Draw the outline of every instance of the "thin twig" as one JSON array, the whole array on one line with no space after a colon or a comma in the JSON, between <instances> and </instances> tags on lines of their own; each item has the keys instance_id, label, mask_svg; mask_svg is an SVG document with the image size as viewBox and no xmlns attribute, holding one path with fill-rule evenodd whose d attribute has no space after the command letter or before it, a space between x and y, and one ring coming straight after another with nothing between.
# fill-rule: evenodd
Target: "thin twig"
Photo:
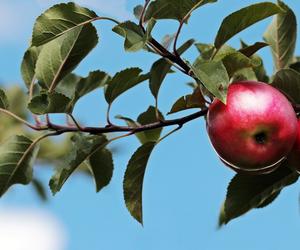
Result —
<instances>
[{"instance_id":1,"label":"thin twig","mask_svg":"<svg viewBox=\"0 0 300 250\"><path fill-rule=\"evenodd\" d=\"M145 21L145 13L149 3L150 3L151 0L145 0L145 3L142 10L139 22L140 27L144 30L145 33L145 30L143 25Z\"/></svg>"},{"instance_id":2,"label":"thin twig","mask_svg":"<svg viewBox=\"0 0 300 250\"><path fill-rule=\"evenodd\" d=\"M15 114L10 111L0 108L0 113L3 113L12 117L25 125L34 130L40 131L42 130L46 130L49 128L45 127L36 126L28 122Z\"/></svg>"}]
</instances>

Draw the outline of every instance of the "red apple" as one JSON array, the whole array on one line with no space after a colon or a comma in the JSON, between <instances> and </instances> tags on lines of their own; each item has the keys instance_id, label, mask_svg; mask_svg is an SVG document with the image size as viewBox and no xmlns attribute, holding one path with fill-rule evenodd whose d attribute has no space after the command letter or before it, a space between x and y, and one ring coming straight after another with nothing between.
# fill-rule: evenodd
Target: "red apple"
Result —
<instances>
[{"instance_id":1,"label":"red apple","mask_svg":"<svg viewBox=\"0 0 300 250\"><path fill-rule=\"evenodd\" d=\"M295 142L291 151L287 158L287 163L286 165L292 169L296 170L300 175L300 120L298 120L298 133L296 138L296 142Z\"/></svg>"},{"instance_id":2,"label":"red apple","mask_svg":"<svg viewBox=\"0 0 300 250\"><path fill-rule=\"evenodd\" d=\"M292 106L285 96L278 90L266 83L251 81L242 81L233 83L229 86L226 105L217 99L210 105L207 118L207 131L213 147L224 163L237 171L257 173L258 174L267 173L275 169L284 158L289 154L296 139L298 131L297 118L294 110Z\"/></svg>"}]
</instances>

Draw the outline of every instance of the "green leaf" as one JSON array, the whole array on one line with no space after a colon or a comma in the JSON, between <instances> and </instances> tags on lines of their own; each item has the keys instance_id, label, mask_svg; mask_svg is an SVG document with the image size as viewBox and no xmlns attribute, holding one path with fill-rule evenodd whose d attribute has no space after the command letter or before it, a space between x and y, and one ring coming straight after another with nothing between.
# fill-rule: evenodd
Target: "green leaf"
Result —
<instances>
[{"instance_id":1,"label":"green leaf","mask_svg":"<svg viewBox=\"0 0 300 250\"><path fill-rule=\"evenodd\" d=\"M226 69L229 76L230 77L231 77L235 74L234 73L240 70L245 68L256 67L260 66L260 61L256 61L255 59L252 59L239 52L235 52L228 55L223 58L222 61Z\"/></svg>"},{"instance_id":2,"label":"green leaf","mask_svg":"<svg viewBox=\"0 0 300 250\"><path fill-rule=\"evenodd\" d=\"M146 21L150 19L150 18L161 19L174 19L180 21L187 15L190 11L200 7L203 5L210 3L216 2L218 0L175 0L177 1L171 0L156 0L151 2L146 12L145 19Z\"/></svg>"},{"instance_id":3,"label":"green leaf","mask_svg":"<svg viewBox=\"0 0 300 250\"><path fill-rule=\"evenodd\" d=\"M64 95L68 97L70 100L66 108L66 110L72 111L77 101L82 97L93 91L98 88L104 87L111 79L111 78L107 73L100 71L94 71L89 73L90 74L86 77L80 77L74 74L70 74L65 77L58 85L56 89L56 92Z\"/></svg>"},{"instance_id":4,"label":"green leaf","mask_svg":"<svg viewBox=\"0 0 300 250\"><path fill-rule=\"evenodd\" d=\"M43 201L47 201L48 200L47 193L43 184L40 180L36 179L33 179L32 182L33 187L36 192L41 200Z\"/></svg>"},{"instance_id":5,"label":"green leaf","mask_svg":"<svg viewBox=\"0 0 300 250\"><path fill-rule=\"evenodd\" d=\"M282 1L278 1L280 7L284 9L287 12L281 13L274 17L272 22L265 33L264 36L265 41L270 45L274 61L276 70L279 70L288 66L291 62L293 58L294 53L296 44L297 28L297 24L296 17L292 10L286 5Z\"/></svg>"},{"instance_id":6,"label":"green leaf","mask_svg":"<svg viewBox=\"0 0 300 250\"><path fill-rule=\"evenodd\" d=\"M142 70L138 68L129 68L115 74L115 76L108 82L106 91L105 92L105 97L106 101L110 104L120 95L129 89L146 80L149 78L149 74L143 74L141 75Z\"/></svg>"},{"instance_id":7,"label":"green leaf","mask_svg":"<svg viewBox=\"0 0 300 250\"><path fill-rule=\"evenodd\" d=\"M172 66L168 61L163 58L158 60L153 64L151 68L150 73L149 85L151 92L155 99L157 99L159 91L160 88L165 78L170 71L170 70ZM193 45L194 41L195 40L191 39L187 41L179 48L178 49L178 53L181 55Z\"/></svg>"},{"instance_id":8,"label":"green leaf","mask_svg":"<svg viewBox=\"0 0 300 250\"><path fill-rule=\"evenodd\" d=\"M70 102L71 104L71 99L62 94L55 92L48 93L44 92L32 98L28 105L29 110L33 113L39 115L50 113L70 113L71 111L72 110L68 109Z\"/></svg>"},{"instance_id":9,"label":"green leaf","mask_svg":"<svg viewBox=\"0 0 300 250\"><path fill-rule=\"evenodd\" d=\"M77 27L66 33L65 33L56 39L48 43L43 46L39 55L36 65L36 76L39 81L42 85L42 87L53 90L57 85L61 79L62 79L72 71L96 45L98 41L98 38L96 30L91 24L86 25Z\"/></svg>"},{"instance_id":10,"label":"green leaf","mask_svg":"<svg viewBox=\"0 0 300 250\"><path fill-rule=\"evenodd\" d=\"M7 97L5 93L1 88L0 91L0 108L3 109L8 109L9 107L9 103Z\"/></svg>"},{"instance_id":11,"label":"green leaf","mask_svg":"<svg viewBox=\"0 0 300 250\"><path fill-rule=\"evenodd\" d=\"M94 71L89 73L88 77L80 77L74 74L70 74L65 77L58 85L55 92L48 93L44 91L41 93L33 97L33 98L28 105L28 107L32 112L36 114L57 113L72 113L73 110L78 100L85 95L98 88L103 87L107 84L111 77L107 73L100 71Z\"/></svg>"},{"instance_id":12,"label":"green leaf","mask_svg":"<svg viewBox=\"0 0 300 250\"><path fill-rule=\"evenodd\" d=\"M248 57L249 57L253 55L258 51L263 48L267 46L269 46L269 44L262 42L256 42L255 44L245 47L239 50L239 52L243 54Z\"/></svg>"},{"instance_id":13,"label":"green leaf","mask_svg":"<svg viewBox=\"0 0 300 250\"><path fill-rule=\"evenodd\" d=\"M108 185L112 177L113 171L113 161L112 154L109 150L104 148L97 151L89 157L89 168L94 178L96 186L96 192L98 192L104 187Z\"/></svg>"},{"instance_id":14,"label":"green leaf","mask_svg":"<svg viewBox=\"0 0 300 250\"><path fill-rule=\"evenodd\" d=\"M125 37L124 47L126 51L130 52L134 52L143 49L147 41L147 40L142 28L138 25L133 22L129 21L126 21L126 22L116 25L113 29L114 32L124 37Z\"/></svg>"},{"instance_id":15,"label":"green leaf","mask_svg":"<svg viewBox=\"0 0 300 250\"><path fill-rule=\"evenodd\" d=\"M30 47L24 54L21 66L21 71L23 79L28 89L29 89L31 85L35 78L35 70L36 64L41 48L39 47Z\"/></svg>"},{"instance_id":16,"label":"green leaf","mask_svg":"<svg viewBox=\"0 0 300 250\"><path fill-rule=\"evenodd\" d=\"M81 134L77 133L72 136L73 146L71 150L67 155L61 166L52 177L49 183L52 193L55 194L60 191L62 187L67 180L76 169L83 163L87 160L95 153L102 149L107 145L107 141L106 137L102 136L86 135Z\"/></svg>"},{"instance_id":17,"label":"green leaf","mask_svg":"<svg viewBox=\"0 0 300 250\"><path fill-rule=\"evenodd\" d=\"M300 62L297 62L290 64L289 67L290 68L300 73Z\"/></svg>"},{"instance_id":18,"label":"green leaf","mask_svg":"<svg viewBox=\"0 0 300 250\"><path fill-rule=\"evenodd\" d=\"M33 142L24 136L12 136L8 140L1 144L0 149L0 196L2 196L12 185L17 184L22 184L24 185L29 184L32 179L32 167L38 151L38 146L34 145L33 146Z\"/></svg>"},{"instance_id":19,"label":"green leaf","mask_svg":"<svg viewBox=\"0 0 300 250\"><path fill-rule=\"evenodd\" d=\"M193 71L196 76L203 84L208 90L211 93L220 100L224 103L226 104L227 93L229 84L229 77L227 73L226 69L224 65L221 61L212 61L208 62L205 62L192 67Z\"/></svg>"},{"instance_id":20,"label":"green leaf","mask_svg":"<svg viewBox=\"0 0 300 250\"><path fill-rule=\"evenodd\" d=\"M39 46L44 44L58 37L75 28L87 23L97 17L96 13L86 8L81 7L74 3L64 3L55 5L47 10L41 15L37 18L33 28L32 41L32 46Z\"/></svg>"},{"instance_id":21,"label":"green leaf","mask_svg":"<svg viewBox=\"0 0 300 250\"><path fill-rule=\"evenodd\" d=\"M132 127L136 127L152 123L157 122L157 117L155 107L151 106L146 111L139 115L136 122L130 118L121 116L116 116L116 118L123 120L127 123L128 126ZM142 145L150 141L157 141L160 137L162 130L162 128L157 128L159 129L154 129L152 130L135 133L136 136ZM164 118L160 111L158 109L158 116L163 120Z\"/></svg>"},{"instance_id":22,"label":"green leaf","mask_svg":"<svg viewBox=\"0 0 300 250\"><path fill-rule=\"evenodd\" d=\"M219 222L220 225L227 224L231 220L240 216L244 214L253 208L261 207L262 205L267 204L266 201L271 201L275 194L282 190L283 188L296 182L299 176L294 172L290 170L285 166L278 169L270 174L264 175L249 175L237 174L231 181L228 187L227 195L220 215Z\"/></svg>"},{"instance_id":23,"label":"green leaf","mask_svg":"<svg viewBox=\"0 0 300 250\"><path fill-rule=\"evenodd\" d=\"M279 71L278 71L275 76L273 80L272 85L277 88L284 92L290 99L293 103L300 104L300 73L292 69L283 69Z\"/></svg>"},{"instance_id":24,"label":"green leaf","mask_svg":"<svg viewBox=\"0 0 300 250\"><path fill-rule=\"evenodd\" d=\"M214 45L210 44L200 43L196 43L195 45L197 49L200 53L201 58L205 60L210 60L213 54L215 49Z\"/></svg>"},{"instance_id":25,"label":"green leaf","mask_svg":"<svg viewBox=\"0 0 300 250\"><path fill-rule=\"evenodd\" d=\"M132 156L127 166L124 178L123 187L124 193L124 197L127 208L132 216L139 222L143 225L142 204L142 198L143 184L146 168L150 155L154 148L156 142L149 142L145 144L138 148L138 149Z\"/></svg>"},{"instance_id":26,"label":"green leaf","mask_svg":"<svg viewBox=\"0 0 300 250\"><path fill-rule=\"evenodd\" d=\"M116 33L124 37L125 39L124 45L124 49L129 52L135 52L144 48L147 43L151 37L151 33L153 28L154 28L156 22L155 19L151 19L148 24L145 33L143 30L139 25L131 21L127 21L119 24L115 26L112 30Z\"/></svg>"},{"instance_id":27,"label":"green leaf","mask_svg":"<svg viewBox=\"0 0 300 250\"><path fill-rule=\"evenodd\" d=\"M215 39L215 45L216 49L218 49L236 34L252 25L266 18L276 14L282 12L282 9L277 5L270 2L264 2L262 3L257 3L241 9L231 14L224 19L218 31L217 35Z\"/></svg>"},{"instance_id":28,"label":"green leaf","mask_svg":"<svg viewBox=\"0 0 300 250\"><path fill-rule=\"evenodd\" d=\"M244 68L235 72L231 79L231 82L233 82L247 80L257 81L258 80L254 71L252 68Z\"/></svg>"},{"instance_id":29,"label":"green leaf","mask_svg":"<svg viewBox=\"0 0 300 250\"><path fill-rule=\"evenodd\" d=\"M137 121L137 122L142 125L144 125L152 123L157 122L157 117L155 107L151 106L143 113L138 116ZM147 131L144 131L136 134L140 140L142 144L144 144L150 141L157 141L160 137L162 130L162 128L158 128L156 129L151 130ZM160 119L163 119L163 115L161 114L159 110L158 111L158 117L159 115Z\"/></svg>"},{"instance_id":30,"label":"green leaf","mask_svg":"<svg viewBox=\"0 0 300 250\"><path fill-rule=\"evenodd\" d=\"M278 197L281 192L281 190L276 192L270 196L262 203L255 208L263 208L269 205Z\"/></svg>"},{"instance_id":31,"label":"green leaf","mask_svg":"<svg viewBox=\"0 0 300 250\"><path fill-rule=\"evenodd\" d=\"M183 96L176 101L173 105L170 112L167 114L170 114L185 110L189 109L198 108L204 108L205 106L205 100L201 92L199 87L198 87L194 89L193 93L185 96Z\"/></svg>"}]
</instances>

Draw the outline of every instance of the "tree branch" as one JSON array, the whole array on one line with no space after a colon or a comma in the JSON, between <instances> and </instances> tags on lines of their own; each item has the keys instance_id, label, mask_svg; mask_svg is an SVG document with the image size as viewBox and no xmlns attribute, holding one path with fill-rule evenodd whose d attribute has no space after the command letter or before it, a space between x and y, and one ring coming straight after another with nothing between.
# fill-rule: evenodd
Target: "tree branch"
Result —
<instances>
[{"instance_id":1,"label":"tree branch","mask_svg":"<svg viewBox=\"0 0 300 250\"><path fill-rule=\"evenodd\" d=\"M53 130L60 134L71 132L82 132L92 134L100 134L116 132L130 132L130 134L134 134L139 132L146 131L169 126L177 125L181 127L186 123L203 116L207 114L208 109L204 109L202 110L187 116L181 118L169 120L159 121L152 123L144 125L136 126L138 127L122 126L113 125L102 127L73 127L57 125L51 123L51 126L49 126L49 130Z\"/></svg>"}]
</instances>

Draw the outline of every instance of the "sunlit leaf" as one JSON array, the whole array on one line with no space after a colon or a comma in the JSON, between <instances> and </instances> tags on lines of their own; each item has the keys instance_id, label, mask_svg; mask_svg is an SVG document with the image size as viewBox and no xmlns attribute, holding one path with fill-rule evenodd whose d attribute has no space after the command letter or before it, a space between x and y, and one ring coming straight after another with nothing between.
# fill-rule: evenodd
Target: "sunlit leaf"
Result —
<instances>
[{"instance_id":1,"label":"sunlit leaf","mask_svg":"<svg viewBox=\"0 0 300 250\"><path fill-rule=\"evenodd\" d=\"M91 24L86 25L77 27L66 33L65 33L56 39L48 43L43 46L38 58L36 65L36 76L40 83L41 83L42 87L53 90L57 85L61 79L70 73L84 58L96 45L98 41L98 38L96 30Z\"/></svg>"},{"instance_id":2,"label":"sunlit leaf","mask_svg":"<svg viewBox=\"0 0 300 250\"><path fill-rule=\"evenodd\" d=\"M47 10L41 15L37 19L34 25L32 37L32 46L39 46L48 42L62 35L76 27L78 27L92 20L97 17L96 13L86 8L81 7L74 3L64 3L55 5Z\"/></svg>"},{"instance_id":3,"label":"sunlit leaf","mask_svg":"<svg viewBox=\"0 0 300 250\"><path fill-rule=\"evenodd\" d=\"M222 61L211 61L209 62L205 62L192 67L193 71L196 76L210 92L224 103L226 103L227 94L229 83L229 77L225 67Z\"/></svg>"}]
</instances>

